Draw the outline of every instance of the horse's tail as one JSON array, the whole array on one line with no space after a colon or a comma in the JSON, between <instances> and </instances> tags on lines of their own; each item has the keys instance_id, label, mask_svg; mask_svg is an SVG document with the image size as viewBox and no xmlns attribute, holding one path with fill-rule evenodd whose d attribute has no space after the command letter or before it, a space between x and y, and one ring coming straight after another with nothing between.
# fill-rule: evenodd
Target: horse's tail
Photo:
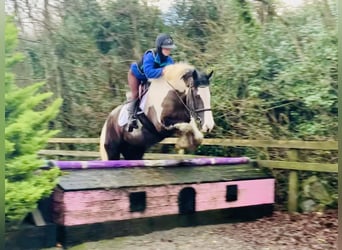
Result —
<instances>
[{"instance_id":1,"label":"horse's tail","mask_svg":"<svg viewBox=\"0 0 342 250\"><path fill-rule=\"evenodd\" d=\"M106 121L103 126L101 131L100 140L100 144L99 146L100 150L100 154L101 160L108 160L108 156L106 150L104 146L106 138L107 130L107 121Z\"/></svg>"}]
</instances>

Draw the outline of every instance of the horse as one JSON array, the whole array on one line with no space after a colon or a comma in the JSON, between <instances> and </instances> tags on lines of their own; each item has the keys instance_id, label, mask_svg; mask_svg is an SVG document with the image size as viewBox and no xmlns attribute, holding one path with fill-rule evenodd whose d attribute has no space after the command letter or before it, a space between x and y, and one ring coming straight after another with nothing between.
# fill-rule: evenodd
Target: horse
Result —
<instances>
[{"instance_id":1,"label":"horse","mask_svg":"<svg viewBox=\"0 0 342 250\"><path fill-rule=\"evenodd\" d=\"M102 128L100 136L100 154L102 160L116 160L120 159L120 154L127 160L138 160L142 159L147 149L157 143L168 137L175 136L178 138L175 146L179 149L187 149L194 150L200 145L204 137L203 133L210 132L215 125L211 108L210 98L211 98L209 86L213 71L207 74L198 70L193 66L187 63L180 62L165 67L163 76L155 79L149 79L149 85L148 89L144 95L140 96L140 104L136 114L138 122L138 128L131 132L127 131L127 119L123 119L127 113L124 103L113 109L107 118ZM197 125L197 121L201 127L201 131Z\"/></svg>"}]
</instances>

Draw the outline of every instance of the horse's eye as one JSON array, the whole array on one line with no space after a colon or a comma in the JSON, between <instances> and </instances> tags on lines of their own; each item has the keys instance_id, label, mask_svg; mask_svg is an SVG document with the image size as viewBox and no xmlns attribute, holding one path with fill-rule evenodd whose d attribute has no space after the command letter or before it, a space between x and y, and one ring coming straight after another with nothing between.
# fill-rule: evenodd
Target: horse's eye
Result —
<instances>
[{"instance_id":1,"label":"horse's eye","mask_svg":"<svg viewBox=\"0 0 342 250\"><path fill-rule=\"evenodd\" d=\"M201 88L206 87L209 85L209 81L205 80L201 80L203 81L198 81L197 83L197 87Z\"/></svg>"}]
</instances>

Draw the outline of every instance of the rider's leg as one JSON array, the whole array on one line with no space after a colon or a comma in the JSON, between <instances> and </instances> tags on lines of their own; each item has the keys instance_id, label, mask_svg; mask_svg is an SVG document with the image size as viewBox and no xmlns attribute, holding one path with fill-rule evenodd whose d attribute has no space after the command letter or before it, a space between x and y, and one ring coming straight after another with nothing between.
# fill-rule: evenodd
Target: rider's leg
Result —
<instances>
[{"instance_id":1,"label":"rider's leg","mask_svg":"<svg viewBox=\"0 0 342 250\"><path fill-rule=\"evenodd\" d=\"M131 99L133 100L138 98L139 86L139 81L136 77L132 72L130 69L128 72L128 83L131 93Z\"/></svg>"},{"instance_id":2,"label":"rider's leg","mask_svg":"<svg viewBox=\"0 0 342 250\"><path fill-rule=\"evenodd\" d=\"M130 128L137 128L136 118L135 120L133 116L134 114L134 110L138 99L139 87L139 81L132 72L133 71L129 70L128 75L128 84L131 91L131 95L130 99L128 103L127 110L129 114L129 121L128 119L129 127L128 125L129 130L133 130Z\"/></svg>"}]
</instances>

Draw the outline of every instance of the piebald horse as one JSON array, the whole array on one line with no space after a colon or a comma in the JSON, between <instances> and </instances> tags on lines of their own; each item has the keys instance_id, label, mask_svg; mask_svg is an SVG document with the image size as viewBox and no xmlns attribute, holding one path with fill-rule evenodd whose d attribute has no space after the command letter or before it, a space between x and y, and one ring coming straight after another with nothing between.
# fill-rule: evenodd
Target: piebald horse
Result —
<instances>
[{"instance_id":1,"label":"piebald horse","mask_svg":"<svg viewBox=\"0 0 342 250\"><path fill-rule=\"evenodd\" d=\"M127 160L142 159L144 154L148 148L166 138L172 136L177 136L177 140L176 147L180 149L195 149L203 140L203 132L210 132L214 126L214 121L211 109L209 83L213 72L206 74L197 70L194 66L184 63L177 63L165 67L163 76L156 79L149 79L150 85L148 91L141 99L141 110L138 110L138 128L129 133L126 128L127 124L120 124L119 120L125 110L125 105L120 105L113 110L109 115L102 128L100 139L100 154L102 160L115 160L120 159L120 153ZM197 122L200 124L201 128L197 128Z\"/></svg>"}]
</instances>

